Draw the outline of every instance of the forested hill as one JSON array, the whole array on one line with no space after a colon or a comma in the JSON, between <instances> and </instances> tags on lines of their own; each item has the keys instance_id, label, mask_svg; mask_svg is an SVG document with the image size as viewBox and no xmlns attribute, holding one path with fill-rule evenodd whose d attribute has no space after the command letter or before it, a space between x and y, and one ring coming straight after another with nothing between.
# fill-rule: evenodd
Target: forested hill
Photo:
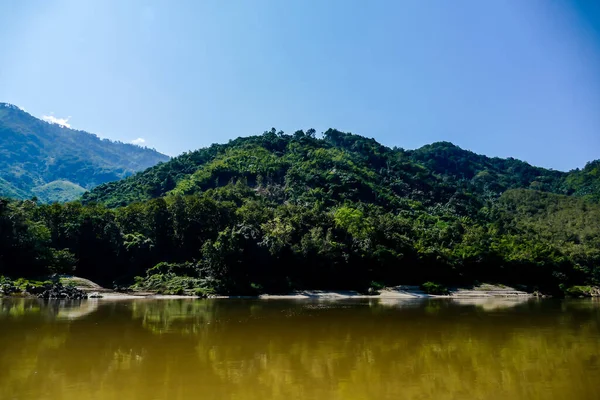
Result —
<instances>
[{"instance_id":1,"label":"forested hill","mask_svg":"<svg viewBox=\"0 0 600 400\"><path fill-rule=\"evenodd\" d=\"M524 188L599 200L600 186L599 161L588 164L585 169L567 173L536 167L515 159L491 158L468 151L447 142L438 142L413 151L386 147L371 139L334 130L325 131L322 139L316 138L313 129L307 132L297 131L292 136L272 130L262 135L236 139L226 144L215 144L210 147L187 153L123 180L102 185L84 195L84 202L100 202L112 207L172 194L195 194L243 177L251 187L262 186L281 189L281 202L348 201L360 201L395 207L410 199L425 203L468 208L472 211L480 208L485 200L497 196L509 189Z\"/></svg>"},{"instance_id":2,"label":"forested hill","mask_svg":"<svg viewBox=\"0 0 600 400\"><path fill-rule=\"evenodd\" d=\"M262 135L238 139L185 154L123 180L104 184L85 194L83 202L45 205L29 201L0 201L0 276L38 276L54 272L70 272L106 284L132 285L142 290L158 290L164 293L235 293L285 292L295 289L342 289L375 290L384 285L436 283L465 285L477 282L520 284L549 293L591 293L587 285L600 285L600 205L598 201L598 162L589 163L584 169L566 173L534 167L522 161L484 157L442 141L413 151L384 147L374 140L329 129L320 139L313 130L288 135L272 130Z\"/></svg>"},{"instance_id":3,"label":"forested hill","mask_svg":"<svg viewBox=\"0 0 600 400\"><path fill-rule=\"evenodd\" d=\"M73 200L81 196L84 191L103 183L120 179L170 158L154 150L99 138L95 135L82 131L78 131L40 120L15 106L5 103L0 103L0 196L15 198L30 198L34 196L45 202Z\"/></svg>"}]
</instances>

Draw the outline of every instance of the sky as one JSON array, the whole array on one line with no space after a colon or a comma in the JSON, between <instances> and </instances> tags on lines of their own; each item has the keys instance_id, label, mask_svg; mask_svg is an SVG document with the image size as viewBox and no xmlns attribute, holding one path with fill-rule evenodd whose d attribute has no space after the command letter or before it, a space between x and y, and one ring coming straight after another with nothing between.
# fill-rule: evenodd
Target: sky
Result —
<instances>
[{"instance_id":1,"label":"sky","mask_svg":"<svg viewBox=\"0 0 600 400\"><path fill-rule=\"evenodd\" d=\"M10 102L41 118L94 133L101 137L151 147L172 156L240 136L259 134L273 127L287 132L314 127L318 132L333 128L374 138L386 145L411 149L437 141L448 141L483 155L520 158L534 165L563 170L583 167L587 161L600 158L600 2L592 0L373 0L187 0L169 1L155 0L0 0L0 102Z\"/></svg>"}]
</instances>

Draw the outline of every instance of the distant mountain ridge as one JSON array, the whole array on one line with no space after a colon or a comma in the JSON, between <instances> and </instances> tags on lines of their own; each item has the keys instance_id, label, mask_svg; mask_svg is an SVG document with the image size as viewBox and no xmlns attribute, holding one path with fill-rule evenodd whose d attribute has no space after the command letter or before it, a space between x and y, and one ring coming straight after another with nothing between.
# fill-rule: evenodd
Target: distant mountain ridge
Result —
<instances>
[{"instance_id":1,"label":"distant mountain ridge","mask_svg":"<svg viewBox=\"0 0 600 400\"><path fill-rule=\"evenodd\" d=\"M121 179L164 161L169 161L169 157L154 150L129 144L102 139L93 134L42 121L16 106L8 103L0 103L0 197L23 198L37 197L41 202L66 201L78 198L86 191L100 184Z\"/></svg>"}]
</instances>

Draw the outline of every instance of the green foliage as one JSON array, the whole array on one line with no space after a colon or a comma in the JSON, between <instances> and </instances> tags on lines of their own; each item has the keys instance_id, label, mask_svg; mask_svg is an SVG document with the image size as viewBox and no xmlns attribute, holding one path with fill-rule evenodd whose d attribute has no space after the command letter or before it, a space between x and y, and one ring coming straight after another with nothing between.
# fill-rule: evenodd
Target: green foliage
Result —
<instances>
[{"instance_id":1,"label":"green foliage","mask_svg":"<svg viewBox=\"0 0 600 400\"><path fill-rule=\"evenodd\" d=\"M15 106L0 102L0 196L21 199L37 197L39 201L46 203L67 201L79 198L85 190L106 182L117 180L154 165L169 158L153 150L119 142L113 142L82 131L78 131L41 121Z\"/></svg>"},{"instance_id":2,"label":"green foliage","mask_svg":"<svg viewBox=\"0 0 600 400\"><path fill-rule=\"evenodd\" d=\"M205 280L199 278L200 272L197 266L192 263L181 263L181 264L161 262L148 270L145 277L135 277L135 284L130 287L134 290L148 290L163 294L176 295L194 295L203 297L214 292L212 288L208 287Z\"/></svg>"},{"instance_id":3,"label":"green foliage","mask_svg":"<svg viewBox=\"0 0 600 400\"><path fill-rule=\"evenodd\" d=\"M571 171L565 179L563 190L568 194L581 197L596 202L600 202L600 159L587 163L583 170L579 170Z\"/></svg>"},{"instance_id":4,"label":"green foliage","mask_svg":"<svg viewBox=\"0 0 600 400\"><path fill-rule=\"evenodd\" d=\"M0 275L0 297L3 295L11 295L27 293L34 293L39 292L39 290L50 286L54 283L50 280L43 281L20 278L13 280L7 277Z\"/></svg>"},{"instance_id":5,"label":"green foliage","mask_svg":"<svg viewBox=\"0 0 600 400\"><path fill-rule=\"evenodd\" d=\"M31 191L34 196L38 198L38 200L44 203L52 203L57 202L62 203L80 198L86 190L82 187L69 181L59 180L31 189Z\"/></svg>"},{"instance_id":6,"label":"green foliage","mask_svg":"<svg viewBox=\"0 0 600 400\"><path fill-rule=\"evenodd\" d=\"M593 291L592 287L588 286L572 286L568 288L564 288L565 295L569 296L570 297L591 297Z\"/></svg>"},{"instance_id":7,"label":"green foliage","mask_svg":"<svg viewBox=\"0 0 600 400\"><path fill-rule=\"evenodd\" d=\"M49 262L47 267L49 272L55 274L66 274L73 273L77 264L77 260L74 255L68 249L64 249L58 250L59 249L49 248Z\"/></svg>"},{"instance_id":8,"label":"green foliage","mask_svg":"<svg viewBox=\"0 0 600 400\"><path fill-rule=\"evenodd\" d=\"M4 276L0 275L0 297L4 295L11 295L15 293L19 292L19 290L11 279Z\"/></svg>"},{"instance_id":9,"label":"green foliage","mask_svg":"<svg viewBox=\"0 0 600 400\"><path fill-rule=\"evenodd\" d=\"M102 185L85 194L83 203L40 205L33 201L0 201L0 274L10 275L38 275L75 269L75 274L103 283L131 284L137 275L136 289L187 294L281 292L305 288L376 290L385 285L422 283L465 284L480 281L527 285L548 292L578 285L600 284L600 205L594 202L595 186L586 184L589 192L568 192L565 186L570 174L534 167L518 160L490 158L465 151L449 143L437 143L412 151L387 148L370 139L329 129L320 139L311 131L285 134L272 129L260 136L247 137L186 154L117 182ZM584 171L594 178L594 163Z\"/></svg>"},{"instance_id":10,"label":"green foliage","mask_svg":"<svg viewBox=\"0 0 600 400\"><path fill-rule=\"evenodd\" d=\"M334 220L337 227L344 229L355 238L360 239L367 238L373 229L369 224L369 222L365 217L363 211L347 206L343 206L334 211Z\"/></svg>"},{"instance_id":11,"label":"green foliage","mask_svg":"<svg viewBox=\"0 0 600 400\"><path fill-rule=\"evenodd\" d=\"M426 282L421 285L421 288L425 293L435 295L447 295L449 294L449 290L443 285L438 283L430 282Z\"/></svg>"}]
</instances>

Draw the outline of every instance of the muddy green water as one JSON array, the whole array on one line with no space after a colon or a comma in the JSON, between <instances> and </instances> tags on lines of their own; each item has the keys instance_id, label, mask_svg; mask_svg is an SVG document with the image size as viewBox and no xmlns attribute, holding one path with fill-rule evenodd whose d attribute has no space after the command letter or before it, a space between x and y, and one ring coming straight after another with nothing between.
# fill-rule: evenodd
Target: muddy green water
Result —
<instances>
[{"instance_id":1,"label":"muddy green water","mask_svg":"<svg viewBox=\"0 0 600 400\"><path fill-rule=\"evenodd\" d=\"M595 301L527 300L488 301L476 300L464 301L434 300L416 301L348 300L332 302L269 300L183 300L85 301L69 303L0 299L0 399L128 400L175 399L349 399L600 399L600 303Z\"/></svg>"}]
</instances>

